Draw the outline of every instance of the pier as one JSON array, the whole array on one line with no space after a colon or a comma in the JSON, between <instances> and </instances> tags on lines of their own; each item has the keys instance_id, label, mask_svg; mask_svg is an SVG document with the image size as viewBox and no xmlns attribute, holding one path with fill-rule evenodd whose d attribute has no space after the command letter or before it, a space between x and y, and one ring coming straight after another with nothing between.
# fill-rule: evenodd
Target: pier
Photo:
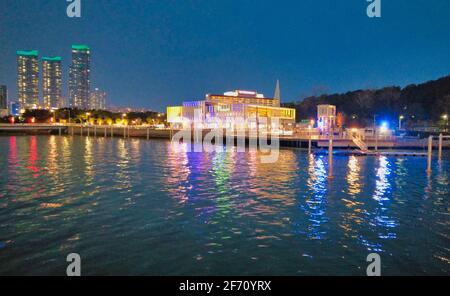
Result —
<instances>
[{"instance_id":1,"label":"pier","mask_svg":"<svg viewBox=\"0 0 450 296\"><path fill-rule=\"evenodd\" d=\"M158 129L148 126L138 126L130 125L126 126L116 125L93 125L71 124L0 124L0 134L36 134L75 135L94 137L113 137L128 138L133 137L149 139L172 139L173 135L180 131L176 129ZM450 136L433 137L430 144L429 139L408 138L396 137L392 136L388 137L378 136L380 137L366 139L363 141L359 139L340 137L333 137L333 149L337 149L334 153L358 155L380 155L378 154L397 156L422 156L427 155L426 151L430 145L440 151L443 149L450 149ZM328 136L282 135L278 135L280 147L291 148L298 148L312 150L327 150L329 146L329 138ZM243 134L247 144L251 137L247 131L244 133L238 133L234 134L235 141L239 141ZM204 128L201 133L202 140L212 130ZM196 135L191 130L191 139L194 139ZM226 130L223 130L224 142L225 143ZM271 135L267 133L268 142L270 142ZM422 150L424 153L412 151L409 150Z\"/></svg>"}]
</instances>

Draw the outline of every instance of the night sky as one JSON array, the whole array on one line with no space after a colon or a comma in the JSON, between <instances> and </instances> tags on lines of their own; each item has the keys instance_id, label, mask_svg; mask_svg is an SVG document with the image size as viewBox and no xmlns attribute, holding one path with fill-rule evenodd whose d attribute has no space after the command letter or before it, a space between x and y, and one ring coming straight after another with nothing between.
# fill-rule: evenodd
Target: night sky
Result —
<instances>
[{"instance_id":1,"label":"night sky","mask_svg":"<svg viewBox=\"0 0 450 296\"><path fill-rule=\"evenodd\" d=\"M203 99L206 93L221 93L228 90L239 89L258 90L268 96L273 96L276 79L280 79L283 101L298 100L308 95L324 92L330 93L367 88L418 83L450 74L450 0L382 0L382 18L372 20L366 16L367 0L301 0L287 1L207 0L203 1L185 0L82 0L82 18L67 18L65 0L0 0L0 83L8 86L10 99L16 99L16 50L38 49L40 56L59 55L63 57L63 95L67 96L68 67L70 63L71 44L82 43L92 48L91 88L98 87L108 92L108 104L121 106L144 107L163 111L166 105L178 104L187 99Z\"/></svg>"}]
</instances>

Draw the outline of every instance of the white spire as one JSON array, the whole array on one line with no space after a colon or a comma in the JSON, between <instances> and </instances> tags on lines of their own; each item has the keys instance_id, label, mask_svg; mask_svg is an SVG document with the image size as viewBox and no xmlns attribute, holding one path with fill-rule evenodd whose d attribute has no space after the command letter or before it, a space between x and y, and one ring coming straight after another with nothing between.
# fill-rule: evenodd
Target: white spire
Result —
<instances>
[{"instance_id":1,"label":"white spire","mask_svg":"<svg viewBox=\"0 0 450 296\"><path fill-rule=\"evenodd\" d=\"M279 80L277 80L276 85L274 96L274 98L279 100L279 102L281 98L280 85Z\"/></svg>"}]
</instances>

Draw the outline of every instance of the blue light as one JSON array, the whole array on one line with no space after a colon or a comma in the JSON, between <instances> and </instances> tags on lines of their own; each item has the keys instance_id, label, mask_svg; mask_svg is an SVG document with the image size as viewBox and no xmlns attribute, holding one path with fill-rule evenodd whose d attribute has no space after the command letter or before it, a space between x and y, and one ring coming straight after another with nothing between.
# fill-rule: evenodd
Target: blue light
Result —
<instances>
[{"instance_id":1,"label":"blue light","mask_svg":"<svg viewBox=\"0 0 450 296\"><path fill-rule=\"evenodd\" d=\"M389 125L387 121L383 121L380 127L380 132L383 133L387 132L389 128Z\"/></svg>"}]
</instances>

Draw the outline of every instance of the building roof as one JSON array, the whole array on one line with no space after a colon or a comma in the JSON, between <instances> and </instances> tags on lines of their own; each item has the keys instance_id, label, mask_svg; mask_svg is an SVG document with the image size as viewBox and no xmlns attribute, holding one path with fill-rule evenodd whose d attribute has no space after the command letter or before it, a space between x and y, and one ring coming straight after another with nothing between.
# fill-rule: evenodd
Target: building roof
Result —
<instances>
[{"instance_id":1,"label":"building roof","mask_svg":"<svg viewBox=\"0 0 450 296\"><path fill-rule=\"evenodd\" d=\"M42 60L47 61L61 61L62 59L62 58L58 56L53 56L55 57L43 57Z\"/></svg>"},{"instance_id":2,"label":"building roof","mask_svg":"<svg viewBox=\"0 0 450 296\"><path fill-rule=\"evenodd\" d=\"M24 56L36 56L37 58L38 54L38 51L36 50L19 50L15 53L17 53L17 55Z\"/></svg>"},{"instance_id":3,"label":"building roof","mask_svg":"<svg viewBox=\"0 0 450 296\"><path fill-rule=\"evenodd\" d=\"M75 50L82 50L86 51L90 50L89 46L80 44L76 45L72 45L72 49Z\"/></svg>"},{"instance_id":4,"label":"building roof","mask_svg":"<svg viewBox=\"0 0 450 296\"><path fill-rule=\"evenodd\" d=\"M275 100L275 98L262 97L246 96L245 95L233 96L221 94L208 94L205 96L209 97L213 96L220 97L239 98L250 99L262 99L271 100Z\"/></svg>"}]
</instances>

